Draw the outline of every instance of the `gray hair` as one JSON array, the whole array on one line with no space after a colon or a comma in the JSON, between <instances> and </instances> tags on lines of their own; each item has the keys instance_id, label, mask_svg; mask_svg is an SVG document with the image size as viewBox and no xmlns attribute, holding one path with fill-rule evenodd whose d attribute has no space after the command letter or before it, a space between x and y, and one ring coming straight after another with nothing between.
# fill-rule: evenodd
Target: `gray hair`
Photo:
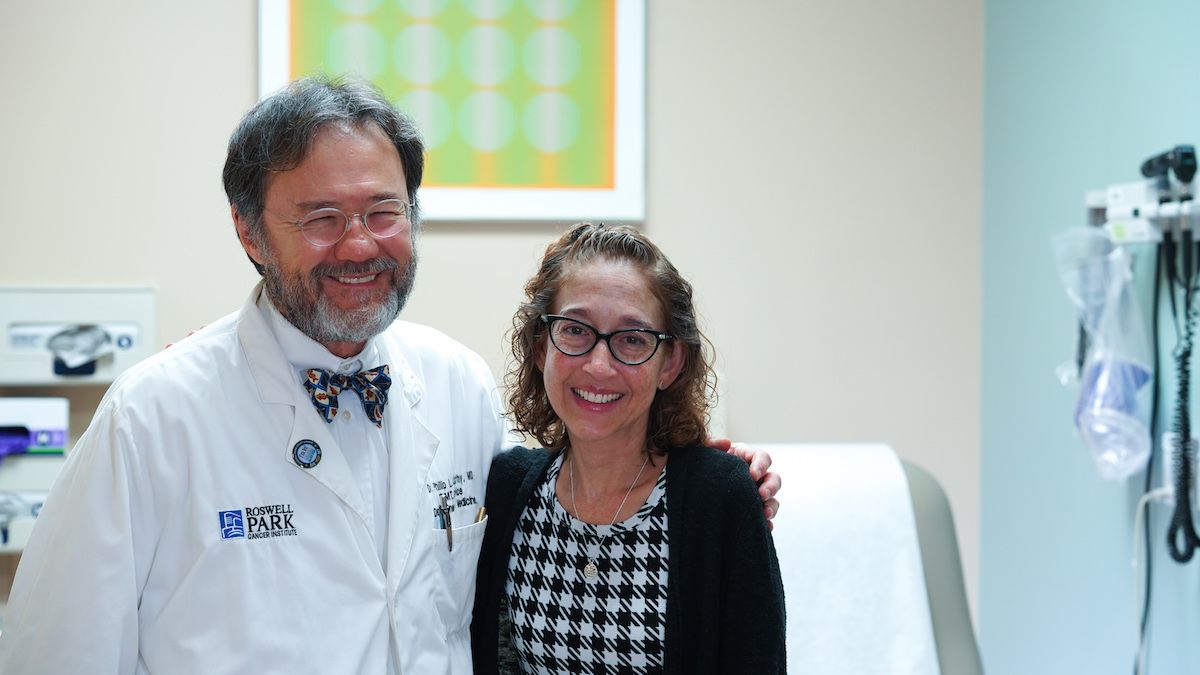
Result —
<instances>
[{"instance_id":1,"label":"gray hair","mask_svg":"<svg viewBox=\"0 0 1200 675\"><path fill-rule=\"evenodd\" d=\"M391 140L400 156L409 198L414 204L412 218L414 237L420 222L416 193L422 179L424 161L423 144L415 124L385 98L382 92L370 83L355 79L319 76L298 79L282 90L259 102L246 114L231 136L223 172L223 184L230 203L247 223L250 235L257 243L265 243L263 216L267 178L270 173L293 170L304 160L317 134L331 124L345 124L358 127L373 123ZM261 275L262 267L254 263Z\"/></svg>"}]
</instances>

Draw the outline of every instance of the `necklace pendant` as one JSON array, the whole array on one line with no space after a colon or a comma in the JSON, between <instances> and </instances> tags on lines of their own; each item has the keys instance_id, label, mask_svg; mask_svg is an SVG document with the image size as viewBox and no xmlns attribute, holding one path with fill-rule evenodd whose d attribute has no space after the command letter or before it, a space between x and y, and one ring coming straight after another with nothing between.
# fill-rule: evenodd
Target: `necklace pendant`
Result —
<instances>
[{"instance_id":1,"label":"necklace pendant","mask_svg":"<svg viewBox=\"0 0 1200 675\"><path fill-rule=\"evenodd\" d=\"M598 570L597 566L594 562L589 560L585 566L584 565L583 571L585 578L589 580L594 579L598 574Z\"/></svg>"}]
</instances>

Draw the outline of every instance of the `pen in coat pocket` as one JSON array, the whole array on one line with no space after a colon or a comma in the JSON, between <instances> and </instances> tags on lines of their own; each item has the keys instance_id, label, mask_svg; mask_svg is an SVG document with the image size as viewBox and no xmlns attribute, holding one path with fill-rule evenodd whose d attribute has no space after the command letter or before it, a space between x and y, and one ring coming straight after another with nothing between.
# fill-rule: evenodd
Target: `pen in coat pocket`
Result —
<instances>
[{"instance_id":1,"label":"pen in coat pocket","mask_svg":"<svg viewBox=\"0 0 1200 675\"><path fill-rule=\"evenodd\" d=\"M443 515L444 523L444 527L446 534L448 551L452 552L453 548L452 523L451 512L448 505L447 497L444 493L440 498L441 506L441 511Z\"/></svg>"}]
</instances>

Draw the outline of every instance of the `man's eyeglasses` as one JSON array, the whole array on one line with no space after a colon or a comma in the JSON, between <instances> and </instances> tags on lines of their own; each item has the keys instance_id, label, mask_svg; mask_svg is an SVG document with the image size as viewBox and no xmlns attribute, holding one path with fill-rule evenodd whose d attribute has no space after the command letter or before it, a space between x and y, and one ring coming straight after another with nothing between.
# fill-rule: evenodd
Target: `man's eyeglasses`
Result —
<instances>
[{"instance_id":1,"label":"man's eyeglasses","mask_svg":"<svg viewBox=\"0 0 1200 675\"><path fill-rule=\"evenodd\" d=\"M315 210L298 220L290 221L312 245L323 248L332 246L339 242L351 228L354 219L360 219L366 231L375 238L380 239L389 238L411 228L411 218L414 206L399 199L386 199L373 204L365 212L351 216L336 208L330 207Z\"/></svg>"},{"instance_id":2,"label":"man's eyeglasses","mask_svg":"<svg viewBox=\"0 0 1200 675\"><path fill-rule=\"evenodd\" d=\"M605 334L586 323L560 315L542 315L541 319L548 327L550 339L555 348L562 353L569 356L581 356L590 352L600 340L605 340L611 355L623 364L632 366L641 364L653 357L662 342L673 340L673 336L652 329L627 329Z\"/></svg>"}]
</instances>

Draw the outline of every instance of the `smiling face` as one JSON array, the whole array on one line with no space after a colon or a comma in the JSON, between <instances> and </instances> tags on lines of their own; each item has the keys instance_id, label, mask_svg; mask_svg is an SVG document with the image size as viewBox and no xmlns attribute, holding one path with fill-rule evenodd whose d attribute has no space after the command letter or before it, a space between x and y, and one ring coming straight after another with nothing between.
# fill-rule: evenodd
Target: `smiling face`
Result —
<instances>
[{"instance_id":1,"label":"smiling face","mask_svg":"<svg viewBox=\"0 0 1200 675\"><path fill-rule=\"evenodd\" d=\"M645 449L650 410L658 389L668 387L680 371L683 360L682 351L665 342L650 360L635 366L625 365L612 357L604 340L583 356L569 356L560 352L543 336L538 355L546 392L552 408L565 425L573 448L592 446L607 449ZM650 289L644 274L628 261L598 258L569 273L562 283L551 307L551 312L585 322L603 333L632 328L664 329L664 319L661 305Z\"/></svg>"},{"instance_id":2,"label":"smiling face","mask_svg":"<svg viewBox=\"0 0 1200 675\"><path fill-rule=\"evenodd\" d=\"M349 231L333 246L322 248L310 244L293 223L319 208L334 207L353 217L385 198L409 201L402 164L395 146L380 129L368 123L360 127L332 126L319 131L303 161L293 169L271 175L266 186L263 241L255 240L248 225L235 210L234 217L242 244L250 257L263 266L266 291L277 309L296 327L338 356L350 356L361 350L366 340L387 328L403 306L411 287L416 264L411 229L385 239L375 239L356 217Z\"/></svg>"}]
</instances>

